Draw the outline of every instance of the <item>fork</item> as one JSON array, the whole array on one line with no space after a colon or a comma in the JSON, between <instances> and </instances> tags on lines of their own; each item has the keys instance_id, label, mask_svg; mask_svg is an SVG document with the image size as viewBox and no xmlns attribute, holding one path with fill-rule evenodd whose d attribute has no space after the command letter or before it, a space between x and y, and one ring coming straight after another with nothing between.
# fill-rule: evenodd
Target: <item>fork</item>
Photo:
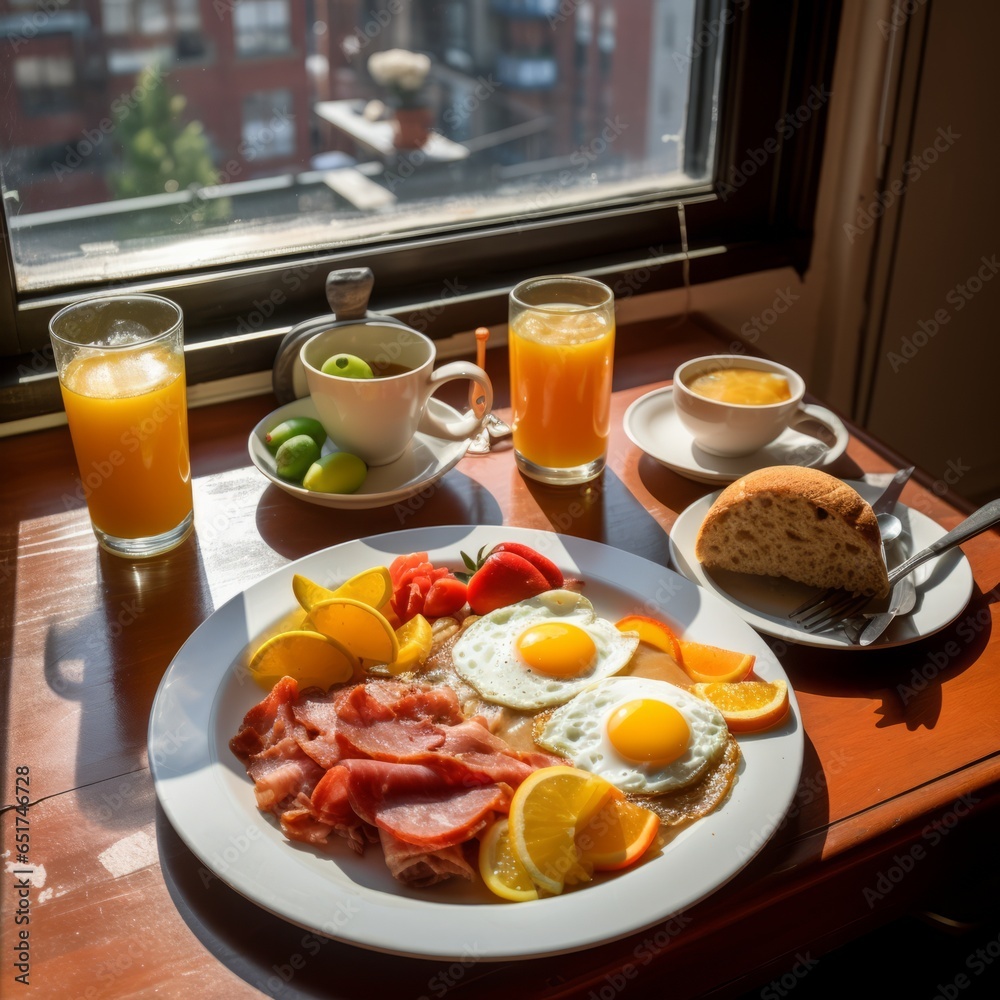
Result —
<instances>
[{"instance_id":1,"label":"fork","mask_svg":"<svg viewBox=\"0 0 1000 1000\"><path fill-rule=\"evenodd\" d=\"M950 531L927 547L912 555L888 574L890 589L900 579L928 560L960 544L1000 523L1000 497L988 502ZM803 615L801 607L788 615L805 631L811 633L830 629L858 615L874 599L868 596L853 595L845 591L837 591L831 600L817 605L815 600L808 602L806 606L808 613Z\"/></svg>"}]
</instances>

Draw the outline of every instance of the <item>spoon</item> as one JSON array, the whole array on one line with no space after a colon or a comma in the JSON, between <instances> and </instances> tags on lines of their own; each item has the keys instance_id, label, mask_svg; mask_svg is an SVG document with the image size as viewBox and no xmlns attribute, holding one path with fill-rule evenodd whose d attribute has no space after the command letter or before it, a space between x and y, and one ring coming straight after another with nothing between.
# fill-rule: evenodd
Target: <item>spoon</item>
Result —
<instances>
[{"instance_id":1,"label":"spoon","mask_svg":"<svg viewBox=\"0 0 1000 1000\"><path fill-rule=\"evenodd\" d=\"M483 427L470 443L468 453L474 455L484 455L490 453L491 439L499 439L512 433L509 425L491 412L486 419ZM477 344L477 365L485 371L486 345L490 335L489 329L485 327L478 327L475 332ZM482 388L475 382L470 391L470 405L475 412L480 412L483 403Z\"/></svg>"},{"instance_id":2,"label":"spoon","mask_svg":"<svg viewBox=\"0 0 1000 1000\"><path fill-rule=\"evenodd\" d=\"M896 539L902 533L902 524L898 517L889 513L879 513L877 518L880 535L883 543L888 543Z\"/></svg>"}]
</instances>

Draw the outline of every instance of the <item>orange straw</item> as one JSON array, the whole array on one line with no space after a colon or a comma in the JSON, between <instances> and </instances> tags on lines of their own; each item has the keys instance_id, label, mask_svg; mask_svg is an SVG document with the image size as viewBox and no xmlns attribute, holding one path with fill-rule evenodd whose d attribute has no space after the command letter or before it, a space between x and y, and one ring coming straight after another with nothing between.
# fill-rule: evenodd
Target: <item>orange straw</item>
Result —
<instances>
[{"instance_id":1,"label":"orange straw","mask_svg":"<svg viewBox=\"0 0 1000 1000\"><path fill-rule=\"evenodd\" d=\"M485 371L486 347L491 331L482 325L475 330L477 345L476 365ZM478 417L485 410L485 387L476 381L470 389L470 406Z\"/></svg>"}]
</instances>

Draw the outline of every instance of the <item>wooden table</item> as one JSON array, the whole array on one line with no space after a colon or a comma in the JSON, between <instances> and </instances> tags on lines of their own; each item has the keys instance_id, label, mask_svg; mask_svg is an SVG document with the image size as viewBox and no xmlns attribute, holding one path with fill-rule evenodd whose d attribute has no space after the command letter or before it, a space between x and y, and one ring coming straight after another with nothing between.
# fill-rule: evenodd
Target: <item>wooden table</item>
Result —
<instances>
[{"instance_id":1,"label":"wooden table","mask_svg":"<svg viewBox=\"0 0 1000 1000\"><path fill-rule=\"evenodd\" d=\"M668 531L679 512L710 489L682 478L643 455L621 430L627 404L668 379L677 362L721 347L707 330L690 323L668 328L646 323L619 337L609 468L590 488L555 490L528 483L516 472L509 449L463 459L426 502L343 515L300 503L266 482L247 462L248 430L275 405L269 396L195 410L190 415L198 532L173 554L132 564L99 551L76 487L72 447L65 427L2 441L2 600L3 852L1 994L16 997L17 959L23 954L32 995L70 997L372 996L373 983L386 996L607 997L614 995L731 995L775 981L793 984L825 950L981 874L1000 803L1000 648L996 631L1000 549L992 532L965 545L977 584L970 604L946 630L908 647L857 654L772 644L797 693L807 743L798 797L760 854L727 886L677 918L621 941L563 957L510 963L413 961L353 948L288 925L238 895L199 864L158 809L147 760L147 722L157 686L178 647L217 606L278 566L325 546L389 530L450 523L501 523L586 536L666 564ZM964 515L937 484L916 476L902 499L950 528ZM855 433L839 471L847 476L889 471L902 461ZM23 816L12 808L29 778ZM506 399L502 367L494 366L501 403Z\"/></svg>"}]
</instances>

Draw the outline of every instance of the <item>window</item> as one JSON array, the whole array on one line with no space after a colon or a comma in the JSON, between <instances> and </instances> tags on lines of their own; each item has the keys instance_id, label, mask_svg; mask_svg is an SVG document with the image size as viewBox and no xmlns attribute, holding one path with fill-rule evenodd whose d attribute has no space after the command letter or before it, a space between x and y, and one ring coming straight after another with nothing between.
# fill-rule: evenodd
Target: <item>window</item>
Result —
<instances>
[{"instance_id":1,"label":"window","mask_svg":"<svg viewBox=\"0 0 1000 1000\"><path fill-rule=\"evenodd\" d=\"M195 31L202 27L198 0L101 0L102 28L105 35L125 35L136 33L147 35L157 35L175 31Z\"/></svg>"},{"instance_id":2,"label":"window","mask_svg":"<svg viewBox=\"0 0 1000 1000\"><path fill-rule=\"evenodd\" d=\"M153 43L66 26L68 50L77 52L89 86L71 88L75 115L50 116L41 131L24 115L15 115L2 140L0 169L7 194L0 253L13 280L0 285L0 347L8 359L46 348L46 319L62 302L109 285L154 289L182 303L190 341L201 341L188 369L192 380L268 368L284 328L325 310L324 276L335 267L370 265L377 274L373 309L399 312L420 307L431 336L502 320L507 289L524 275L549 270L585 271L601 276L624 295L785 264L805 269L839 4L783 0L751 5L742 0L499 0L460 4L423 0L335 0L316 5L228 0L200 24L213 57L192 65L162 36ZM372 53L399 47L426 55L430 70L414 92L376 79L367 68ZM0 420L6 398L43 410L59 397L42 377L27 392L8 371L0 388ZM393 120L408 103L425 107L431 130L416 149L400 145ZM269 322L248 332L246 316L276 292L282 301ZM144 171L137 187L144 144L154 141L172 153ZM196 7L174 0L165 6L176 32ZM19 54L38 57L54 38L31 37ZM8 64L0 60L0 84L21 94ZM58 176L44 158L61 147ZM121 75L102 70L114 50Z\"/></svg>"},{"instance_id":3,"label":"window","mask_svg":"<svg viewBox=\"0 0 1000 1000\"><path fill-rule=\"evenodd\" d=\"M282 53L291 49L289 0L236 0L232 12L236 52L244 56L255 56L270 53Z\"/></svg>"},{"instance_id":4,"label":"window","mask_svg":"<svg viewBox=\"0 0 1000 1000\"><path fill-rule=\"evenodd\" d=\"M14 79L25 113L32 116L51 113L69 106L75 76L73 60L67 56L22 56L14 62Z\"/></svg>"},{"instance_id":5,"label":"window","mask_svg":"<svg viewBox=\"0 0 1000 1000\"><path fill-rule=\"evenodd\" d=\"M293 155L295 151L294 117L292 113L292 99L291 90L283 90L253 93L244 100L241 148L249 159L263 159Z\"/></svg>"}]
</instances>

